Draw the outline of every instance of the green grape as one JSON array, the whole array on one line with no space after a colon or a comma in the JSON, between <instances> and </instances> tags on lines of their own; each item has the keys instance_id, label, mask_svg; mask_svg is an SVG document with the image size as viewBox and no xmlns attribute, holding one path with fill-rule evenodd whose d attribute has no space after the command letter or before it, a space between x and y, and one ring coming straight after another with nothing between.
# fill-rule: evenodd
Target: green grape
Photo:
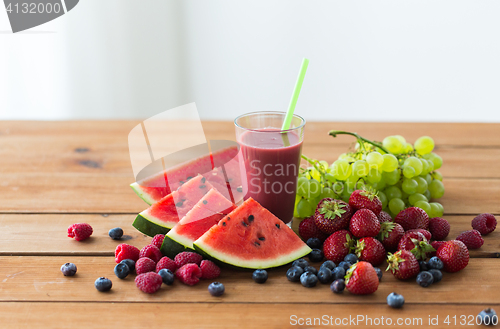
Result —
<instances>
[{"instance_id":1,"label":"green grape","mask_svg":"<svg viewBox=\"0 0 500 329\"><path fill-rule=\"evenodd\" d=\"M417 193L413 193L415 194L410 195L408 199L410 204L410 205L414 206L416 202L420 201L424 201L427 202L428 200L423 194Z\"/></svg>"},{"instance_id":2,"label":"green grape","mask_svg":"<svg viewBox=\"0 0 500 329\"><path fill-rule=\"evenodd\" d=\"M353 175L354 175L358 177L364 177L368 175L369 167L368 163L366 161L362 160L358 160L352 164L352 169Z\"/></svg>"},{"instance_id":3,"label":"green grape","mask_svg":"<svg viewBox=\"0 0 500 329\"><path fill-rule=\"evenodd\" d=\"M296 210L297 208L297 214L299 218L304 218L309 217L314 214L314 206L307 200L303 198L302 198L297 205Z\"/></svg>"},{"instance_id":4,"label":"green grape","mask_svg":"<svg viewBox=\"0 0 500 329\"><path fill-rule=\"evenodd\" d=\"M397 214L404 209L405 209L405 203L399 198L394 198L390 200L388 204L390 210L393 214Z\"/></svg>"},{"instance_id":5,"label":"green grape","mask_svg":"<svg viewBox=\"0 0 500 329\"><path fill-rule=\"evenodd\" d=\"M392 137L394 137L401 141L402 144L405 145L407 143L405 138L403 136L399 135L395 135Z\"/></svg>"},{"instance_id":6,"label":"green grape","mask_svg":"<svg viewBox=\"0 0 500 329\"><path fill-rule=\"evenodd\" d=\"M372 187L373 188L378 191L382 191L386 186L386 184L384 180L382 179L378 182L370 184Z\"/></svg>"},{"instance_id":7,"label":"green grape","mask_svg":"<svg viewBox=\"0 0 500 329\"><path fill-rule=\"evenodd\" d=\"M382 174L382 178L386 183L388 185L394 185L400 181L401 175L399 169L396 169L390 172L385 172Z\"/></svg>"},{"instance_id":8,"label":"green grape","mask_svg":"<svg viewBox=\"0 0 500 329\"><path fill-rule=\"evenodd\" d=\"M417 201L414 206L423 209L428 215L431 210L430 204L428 202L424 201Z\"/></svg>"},{"instance_id":9,"label":"green grape","mask_svg":"<svg viewBox=\"0 0 500 329\"><path fill-rule=\"evenodd\" d=\"M442 165L443 161L441 157L438 155L434 153L424 154L424 158L433 162L434 166L433 170L435 170L439 169Z\"/></svg>"},{"instance_id":10,"label":"green grape","mask_svg":"<svg viewBox=\"0 0 500 329\"><path fill-rule=\"evenodd\" d=\"M340 195L345 189L344 183L342 182L335 182L332 187L333 192L336 194Z\"/></svg>"},{"instance_id":11,"label":"green grape","mask_svg":"<svg viewBox=\"0 0 500 329\"><path fill-rule=\"evenodd\" d=\"M351 177L351 167L348 161L344 159L340 159L342 160L338 160L333 163L331 168L332 170L333 177L338 180L346 180L350 175Z\"/></svg>"},{"instance_id":12,"label":"green grape","mask_svg":"<svg viewBox=\"0 0 500 329\"><path fill-rule=\"evenodd\" d=\"M438 171L434 171L432 175L431 175L433 179L440 181L444 180L443 179L443 178L442 174Z\"/></svg>"},{"instance_id":13,"label":"green grape","mask_svg":"<svg viewBox=\"0 0 500 329\"><path fill-rule=\"evenodd\" d=\"M321 177L320 172L313 167L309 167L311 168L307 168L309 169L309 173L312 179L317 180L315 181L320 181L321 179Z\"/></svg>"},{"instance_id":14,"label":"green grape","mask_svg":"<svg viewBox=\"0 0 500 329\"><path fill-rule=\"evenodd\" d=\"M428 161L424 159L420 159L422 164L422 171L420 175L425 175L429 173L430 172L429 167L429 163Z\"/></svg>"},{"instance_id":15,"label":"green grape","mask_svg":"<svg viewBox=\"0 0 500 329\"><path fill-rule=\"evenodd\" d=\"M309 187L310 197L313 198L318 198L321 193L321 184L315 179L311 179L310 181L309 179L310 189Z\"/></svg>"},{"instance_id":16,"label":"green grape","mask_svg":"<svg viewBox=\"0 0 500 329\"><path fill-rule=\"evenodd\" d=\"M325 198L331 198L335 199L337 196L333 191L333 190L327 187L324 187L322 191L320 197L321 200Z\"/></svg>"},{"instance_id":17,"label":"green grape","mask_svg":"<svg viewBox=\"0 0 500 329\"><path fill-rule=\"evenodd\" d=\"M414 168L410 166L404 166L403 171L403 173L404 177L408 178L412 178L412 177L416 176L416 172Z\"/></svg>"},{"instance_id":18,"label":"green grape","mask_svg":"<svg viewBox=\"0 0 500 329\"><path fill-rule=\"evenodd\" d=\"M354 176L349 176L345 182L345 186L347 190L351 191L351 192L355 190L356 183L358 179L358 177Z\"/></svg>"},{"instance_id":19,"label":"green grape","mask_svg":"<svg viewBox=\"0 0 500 329\"><path fill-rule=\"evenodd\" d=\"M393 200L391 199L397 198L401 199L402 197L402 193L400 189L398 187L394 186L388 186L384 191L388 200Z\"/></svg>"},{"instance_id":20,"label":"green grape","mask_svg":"<svg viewBox=\"0 0 500 329\"><path fill-rule=\"evenodd\" d=\"M331 183L334 183L336 180L332 174L330 173L326 173L325 176L326 180Z\"/></svg>"},{"instance_id":21,"label":"green grape","mask_svg":"<svg viewBox=\"0 0 500 329\"><path fill-rule=\"evenodd\" d=\"M383 209L387 207L388 201L386 195L381 191L378 192L378 197L382 204L382 207Z\"/></svg>"},{"instance_id":22,"label":"green grape","mask_svg":"<svg viewBox=\"0 0 500 329\"><path fill-rule=\"evenodd\" d=\"M369 171L369 173L367 176L367 178L368 182L372 183L376 183L381 181L382 176L380 172L375 168L371 168Z\"/></svg>"},{"instance_id":23,"label":"green grape","mask_svg":"<svg viewBox=\"0 0 500 329\"><path fill-rule=\"evenodd\" d=\"M433 202L431 202L430 205L430 213L428 214L430 218L439 217L440 217L444 214L441 211L442 206L440 204Z\"/></svg>"},{"instance_id":24,"label":"green grape","mask_svg":"<svg viewBox=\"0 0 500 329\"><path fill-rule=\"evenodd\" d=\"M391 172L397 169L399 164L398 161L398 160L394 155L390 154L385 154L383 155L383 159L382 170L385 172Z\"/></svg>"},{"instance_id":25,"label":"green grape","mask_svg":"<svg viewBox=\"0 0 500 329\"><path fill-rule=\"evenodd\" d=\"M426 161L428 165L428 173L432 172L434 169L434 163L432 161L425 159L421 159L421 161Z\"/></svg>"},{"instance_id":26,"label":"green grape","mask_svg":"<svg viewBox=\"0 0 500 329\"><path fill-rule=\"evenodd\" d=\"M350 192L348 188L344 188L343 193L342 191L341 197L344 202L348 203L350 197L352 193L352 191Z\"/></svg>"},{"instance_id":27,"label":"green grape","mask_svg":"<svg viewBox=\"0 0 500 329\"><path fill-rule=\"evenodd\" d=\"M403 146L402 153L406 153L405 154L409 153L413 151L413 146L409 143L405 143Z\"/></svg>"},{"instance_id":28,"label":"green grape","mask_svg":"<svg viewBox=\"0 0 500 329\"><path fill-rule=\"evenodd\" d=\"M416 152L422 155L428 154L432 152L434 148L434 142L432 138L428 136L425 136L418 138L415 143L415 148Z\"/></svg>"},{"instance_id":29,"label":"green grape","mask_svg":"<svg viewBox=\"0 0 500 329\"><path fill-rule=\"evenodd\" d=\"M427 182L423 177L419 176L418 176L413 179L417 182L418 186L416 190L416 192L420 193L424 193L427 190L428 186Z\"/></svg>"},{"instance_id":30,"label":"green grape","mask_svg":"<svg viewBox=\"0 0 500 329\"><path fill-rule=\"evenodd\" d=\"M438 199L442 197L443 196L445 191L444 186L442 182L438 180L433 180L429 185L428 190L430 191L431 197L432 198L434 199Z\"/></svg>"},{"instance_id":31,"label":"green grape","mask_svg":"<svg viewBox=\"0 0 500 329\"><path fill-rule=\"evenodd\" d=\"M403 181L402 186L402 190L409 195L412 194L416 193L418 186L417 180L405 178Z\"/></svg>"},{"instance_id":32,"label":"green grape","mask_svg":"<svg viewBox=\"0 0 500 329\"><path fill-rule=\"evenodd\" d=\"M411 156L404 161L404 166L407 167L413 167L414 171L415 169L415 175L413 176L417 176L421 174L422 170L422 162L417 158L413 156Z\"/></svg>"},{"instance_id":33,"label":"green grape","mask_svg":"<svg viewBox=\"0 0 500 329\"><path fill-rule=\"evenodd\" d=\"M402 144L401 140L394 136L389 136L385 138L384 139L382 143L382 144L389 152L394 154L398 154L402 151L403 147L403 142Z\"/></svg>"},{"instance_id":34,"label":"green grape","mask_svg":"<svg viewBox=\"0 0 500 329\"><path fill-rule=\"evenodd\" d=\"M423 193L424 195L427 199L428 200L432 199L431 198L431 194L429 190L427 190Z\"/></svg>"},{"instance_id":35,"label":"green grape","mask_svg":"<svg viewBox=\"0 0 500 329\"><path fill-rule=\"evenodd\" d=\"M370 152L366 157L366 161L369 165L371 169L372 168L374 167L378 170L381 168L384 162L384 157L378 152Z\"/></svg>"},{"instance_id":36,"label":"green grape","mask_svg":"<svg viewBox=\"0 0 500 329\"><path fill-rule=\"evenodd\" d=\"M349 155L347 153L343 153L339 155L338 159L341 160L339 159L344 159L348 157Z\"/></svg>"},{"instance_id":37,"label":"green grape","mask_svg":"<svg viewBox=\"0 0 500 329\"><path fill-rule=\"evenodd\" d=\"M307 197L309 193L310 188L309 186L310 184L308 179L304 177L300 177L298 180L297 185L297 195L305 197Z\"/></svg>"},{"instance_id":38,"label":"green grape","mask_svg":"<svg viewBox=\"0 0 500 329\"><path fill-rule=\"evenodd\" d=\"M326 170L329 166L328 162L323 160L321 161L319 161L319 162L324 170Z\"/></svg>"},{"instance_id":39,"label":"green grape","mask_svg":"<svg viewBox=\"0 0 500 329\"><path fill-rule=\"evenodd\" d=\"M426 179L427 185L431 183L433 179L431 175L430 174L426 174L424 177L425 181Z\"/></svg>"}]
</instances>

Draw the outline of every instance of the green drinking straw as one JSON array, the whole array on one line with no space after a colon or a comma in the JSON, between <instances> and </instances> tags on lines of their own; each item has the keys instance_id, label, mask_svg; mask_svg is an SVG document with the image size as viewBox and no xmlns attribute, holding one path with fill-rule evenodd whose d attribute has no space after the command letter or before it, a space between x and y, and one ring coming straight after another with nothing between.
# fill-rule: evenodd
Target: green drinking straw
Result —
<instances>
[{"instance_id":1,"label":"green drinking straw","mask_svg":"<svg viewBox=\"0 0 500 329\"><path fill-rule=\"evenodd\" d=\"M304 58L301 66L300 70L295 86L289 105L288 110L283 123L281 130L286 130L290 129L290 127L292 120L297 101L301 90L302 85L307 69L309 62L308 58Z\"/></svg>"}]
</instances>

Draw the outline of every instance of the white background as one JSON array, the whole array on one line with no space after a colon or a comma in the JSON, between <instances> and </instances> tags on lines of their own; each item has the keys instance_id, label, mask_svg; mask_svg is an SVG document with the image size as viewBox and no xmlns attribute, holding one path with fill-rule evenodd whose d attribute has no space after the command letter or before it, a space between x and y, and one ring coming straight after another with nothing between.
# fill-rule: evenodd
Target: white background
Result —
<instances>
[{"instance_id":1,"label":"white background","mask_svg":"<svg viewBox=\"0 0 500 329\"><path fill-rule=\"evenodd\" d=\"M461 121L500 122L500 0L467 1L403 1L353 0L335 1L253 1L82 0L73 10L58 19L22 33L12 34L6 12L0 9L0 119L71 119L146 118L165 110L195 101L202 119L231 119L242 113L260 110L286 110L302 58L309 57L310 63L296 111L309 120L366 121Z\"/></svg>"}]
</instances>

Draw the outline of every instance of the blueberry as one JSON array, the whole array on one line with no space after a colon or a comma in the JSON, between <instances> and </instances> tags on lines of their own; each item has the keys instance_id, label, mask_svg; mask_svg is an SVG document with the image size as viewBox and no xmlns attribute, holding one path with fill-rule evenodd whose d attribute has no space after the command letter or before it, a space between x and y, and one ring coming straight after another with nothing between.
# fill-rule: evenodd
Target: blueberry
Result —
<instances>
[{"instance_id":1,"label":"blueberry","mask_svg":"<svg viewBox=\"0 0 500 329\"><path fill-rule=\"evenodd\" d=\"M107 278L103 277L99 277L101 278L96 279L95 283L95 287L98 291L103 292L109 291L110 290L112 286L112 281Z\"/></svg>"},{"instance_id":2,"label":"blueberry","mask_svg":"<svg viewBox=\"0 0 500 329\"><path fill-rule=\"evenodd\" d=\"M121 228L117 227L118 228L114 228L110 230L109 229L108 235L114 240L120 240L123 235L123 230Z\"/></svg>"},{"instance_id":3,"label":"blueberry","mask_svg":"<svg viewBox=\"0 0 500 329\"><path fill-rule=\"evenodd\" d=\"M301 284L305 287L310 288L316 286L318 279L316 275L310 272L305 272L301 275L300 280Z\"/></svg>"},{"instance_id":4,"label":"blueberry","mask_svg":"<svg viewBox=\"0 0 500 329\"><path fill-rule=\"evenodd\" d=\"M335 267L332 272L333 278L334 280L339 279L343 279L345 276L346 272L344 268L342 267Z\"/></svg>"},{"instance_id":5,"label":"blueberry","mask_svg":"<svg viewBox=\"0 0 500 329\"><path fill-rule=\"evenodd\" d=\"M404 306L405 300L403 296L394 292L391 292L387 297L387 303L390 307L395 308L400 308Z\"/></svg>"},{"instance_id":6,"label":"blueberry","mask_svg":"<svg viewBox=\"0 0 500 329\"><path fill-rule=\"evenodd\" d=\"M344 257L344 261L348 262L352 264L355 264L359 260L357 256L355 254L351 253L349 254Z\"/></svg>"},{"instance_id":7,"label":"blueberry","mask_svg":"<svg viewBox=\"0 0 500 329\"><path fill-rule=\"evenodd\" d=\"M60 269L64 276L73 276L76 274L77 270L77 268L75 264L71 263L66 263L62 265Z\"/></svg>"},{"instance_id":8,"label":"blueberry","mask_svg":"<svg viewBox=\"0 0 500 329\"><path fill-rule=\"evenodd\" d=\"M336 266L336 265L333 261L329 260L325 261L320 267L320 269L324 267L328 268L333 271L333 270Z\"/></svg>"},{"instance_id":9,"label":"blueberry","mask_svg":"<svg viewBox=\"0 0 500 329\"><path fill-rule=\"evenodd\" d=\"M168 269L161 269L158 273L162 278L163 283L167 285L172 285L174 281L174 273Z\"/></svg>"},{"instance_id":10,"label":"blueberry","mask_svg":"<svg viewBox=\"0 0 500 329\"><path fill-rule=\"evenodd\" d=\"M297 259L299 260L295 260L292 264L292 266L298 266L304 269L304 268L308 266L310 264L304 259Z\"/></svg>"},{"instance_id":11,"label":"blueberry","mask_svg":"<svg viewBox=\"0 0 500 329\"><path fill-rule=\"evenodd\" d=\"M323 284L326 284L331 282L332 280L332 271L329 269L325 267L326 268L321 268L318 272L317 276L319 281Z\"/></svg>"},{"instance_id":12,"label":"blueberry","mask_svg":"<svg viewBox=\"0 0 500 329\"><path fill-rule=\"evenodd\" d=\"M382 278L383 274L382 270L380 268L376 267L374 267L375 270L377 274L379 281L380 282Z\"/></svg>"},{"instance_id":13,"label":"blueberry","mask_svg":"<svg viewBox=\"0 0 500 329\"><path fill-rule=\"evenodd\" d=\"M309 238L306 243L311 249L320 249L322 247L322 243L320 239L316 238Z\"/></svg>"},{"instance_id":14,"label":"blueberry","mask_svg":"<svg viewBox=\"0 0 500 329\"><path fill-rule=\"evenodd\" d=\"M115 266L114 271L115 275L120 279L125 279L128 275L130 272L130 270L127 264L125 263L120 263Z\"/></svg>"},{"instance_id":15,"label":"blueberry","mask_svg":"<svg viewBox=\"0 0 500 329\"><path fill-rule=\"evenodd\" d=\"M427 271L421 271L417 276L416 281L419 285L423 287L427 287L431 285L433 283L434 279L431 273Z\"/></svg>"},{"instance_id":16,"label":"blueberry","mask_svg":"<svg viewBox=\"0 0 500 329\"><path fill-rule=\"evenodd\" d=\"M212 282L208 287L208 289L209 293L213 296L220 296L224 293L225 289L224 285L222 283L218 282Z\"/></svg>"},{"instance_id":17,"label":"blueberry","mask_svg":"<svg viewBox=\"0 0 500 329\"><path fill-rule=\"evenodd\" d=\"M428 263L424 261L419 261L420 272L421 271L428 271L430 269Z\"/></svg>"},{"instance_id":18,"label":"blueberry","mask_svg":"<svg viewBox=\"0 0 500 329\"><path fill-rule=\"evenodd\" d=\"M433 269L442 270L444 266L443 262L436 256L435 256L431 258L430 259L428 263L429 269Z\"/></svg>"},{"instance_id":19,"label":"blueberry","mask_svg":"<svg viewBox=\"0 0 500 329\"><path fill-rule=\"evenodd\" d=\"M436 283L441 281L443 276L441 271L436 269L431 269L428 271L432 274L433 278L433 283Z\"/></svg>"},{"instance_id":20,"label":"blueberry","mask_svg":"<svg viewBox=\"0 0 500 329\"><path fill-rule=\"evenodd\" d=\"M318 249L313 249L309 255L309 260L312 262L320 262L322 261L324 256L322 250Z\"/></svg>"},{"instance_id":21,"label":"blueberry","mask_svg":"<svg viewBox=\"0 0 500 329\"><path fill-rule=\"evenodd\" d=\"M345 283L344 279L336 279L330 286L331 291L335 293L341 293L344 291L345 287Z\"/></svg>"},{"instance_id":22,"label":"blueberry","mask_svg":"<svg viewBox=\"0 0 500 329\"><path fill-rule=\"evenodd\" d=\"M318 271L315 267L311 266L307 266L304 270L305 272L309 272L315 275L317 275Z\"/></svg>"},{"instance_id":23,"label":"blueberry","mask_svg":"<svg viewBox=\"0 0 500 329\"><path fill-rule=\"evenodd\" d=\"M304 271L301 267L297 266L293 266L287 271L286 275L288 280L292 282L298 282L300 281L300 277L304 272Z\"/></svg>"},{"instance_id":24,"label":"blueberry","mask_svg":"<svg viewBox=\"0 0 500 329\"><path fill-rule=\"evenodd\" d=\"M347 271L353 264L349 262L343 261L339 263L338 266L338 267L342 267Z\"/></svg>"},{"instance_id":25,"label":"blueberry","mask_svg":"<svg viewBox=\"0 0 500 329\"><path fill-rule=\"evenodd\" d=\"M122 263L126 264L129 268L130 273L133 273L135 270L135 261L131 259L125 259L120 262L121 263Z\"/></svg>"},{"instance_id":26,"label":"blueberry","mask_svg":"<svg viewBox=\"0 0 500 329\"><path fill-rule=\"evenodd\" d=\"M479 319L481 320L481 324L488 325L496 325L498 322L498 317L496 313L493 309L489 308L486 309L481 311L478 315Z\"/></svg>"},{"instance_id":27,"label":"blueberry","mask_svg":"<svg viewBox=\"0 0 500 329\"><path fill-rule=\"evenodd\" d=\"M268 278L268 274L266 270L258 269L259 270L255 270L252 275L253 280L257 283L264 283L266 282Z\"/></svg>"}]
</instances>

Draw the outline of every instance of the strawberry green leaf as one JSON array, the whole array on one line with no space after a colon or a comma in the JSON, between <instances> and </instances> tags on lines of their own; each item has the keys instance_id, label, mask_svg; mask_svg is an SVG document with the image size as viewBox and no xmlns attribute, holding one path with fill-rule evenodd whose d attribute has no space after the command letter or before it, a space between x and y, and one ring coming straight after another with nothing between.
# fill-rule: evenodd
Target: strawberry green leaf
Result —
<instances>
[{"instance_id":1,"label":"strawberry green leaf","mask_svg":"<svg viewBox=\"0 0 500 329\"><path fill-rule=\"evenodd\" d=\"M325 218L329 219L333 219L337 217L340 217L347 211L343 209L345 206L344 204L340 204L334 201L325 201L321 204L321 208L319 209L319 213L325 216Z\"/></svg>"}]
</instances>

